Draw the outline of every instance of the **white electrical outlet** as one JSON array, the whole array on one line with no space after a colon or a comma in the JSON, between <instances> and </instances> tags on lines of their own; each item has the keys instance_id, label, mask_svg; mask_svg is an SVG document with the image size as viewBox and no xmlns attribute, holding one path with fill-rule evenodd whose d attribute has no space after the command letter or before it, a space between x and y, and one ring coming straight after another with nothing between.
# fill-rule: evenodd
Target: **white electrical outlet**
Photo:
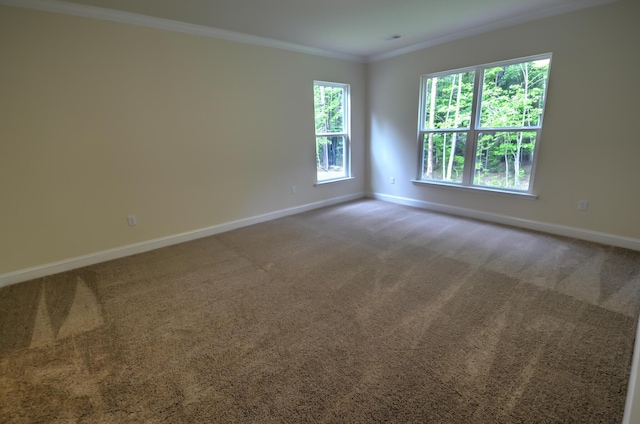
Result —
<instances>
[{"instance_id":1,"label":"white electrical outlet","mask_svg":"<svg viewBox=\"0 0 640 424\"><path fill-rule=\"evenodd\" d=\"M131 226L136 226L137 224L137 219L135 215L130 215L127 217L128 225Z\"/></svg>"},{"instance_id":2,"label":"white electrical outlet","mask_svg":"<svg viewBox=\"0 0 640 424\"><path fill-rule=\"evenodd\" d=\"M579 200L578 205L578 210L581 211L586 211L588 207L588 201L586 200Z\"/></svg>"},{"instance_id":3,"label":"white electrical outlet","mask_svg":"<svg viewBox=\"0 0 640 424\"><path fill-rule=\"evenodd\" d=\"M395 184L395 177L390 177L390 184Z\"/></svg>"},{"instance_id":4,"label":"white electrical outlet","mask_svg":"<svg viewBox=\"0 0 640 424\"><path fill-rule=\"evenodd\" d=\"M297 190L296 186L294 185L292 186L291 187L291 192L292 194L296 194Z\"/></svg>"}]
</instances>

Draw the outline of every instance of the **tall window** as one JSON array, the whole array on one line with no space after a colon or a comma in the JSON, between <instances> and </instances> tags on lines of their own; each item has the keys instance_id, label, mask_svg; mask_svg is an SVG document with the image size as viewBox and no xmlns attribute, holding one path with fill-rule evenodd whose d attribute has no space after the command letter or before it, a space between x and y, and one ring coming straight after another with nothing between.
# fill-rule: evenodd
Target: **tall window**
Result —
<instances>
[{"instance_id":1,"label":"tall window","mask_svg":"<svg viewBox=\"0 0 640 424\"><path fill-rule=\"evenodd\" d=\"M350 177L350 160L349 85L345 84L314 81L314 100L317 182L327 182Z\"/></svg>"},{"instance_id":2,"label":"tall window","mask_svg":"<svg viewBox=\"0 0 640 424\"><path fill-rule=\"evenodd\" d=\"M419 179L423 181L490 188L503 191L532 192L536 152L540 140L551 54L538 56L422 76L419 127L421 162Z\"/></svg>"}]
</instances>

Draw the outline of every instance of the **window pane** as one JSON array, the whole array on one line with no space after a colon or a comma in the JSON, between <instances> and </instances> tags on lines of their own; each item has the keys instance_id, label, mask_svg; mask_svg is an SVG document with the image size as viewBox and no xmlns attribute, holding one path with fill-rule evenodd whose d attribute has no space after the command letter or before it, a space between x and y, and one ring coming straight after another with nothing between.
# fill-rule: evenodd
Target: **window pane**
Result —
<instances>
[{"instance_id":1,"label":"window pane","mask_svg":"<svg viewBox=\"0 0 640 424\"><path fill-rule=\"evenodd\" d=\"M424 129L436 129L445 128L449 129L458 128L469 128L470 122L472 103L474 78L475 72L472 71L439 77L432 77L427 79L424 85L424 91L425 103L424 110L425 120L422 124Z\"/></svg>"},{"instance_id":2,"label":"window pane","mask_svg":"<svg viewBox=\"0 0 640 424\"><path fill-rule=\"evenodd\" d=\"M317 180L321 181L348 177L345 162L346 159L344 151L345 141L345 136L336 136L332 137L316 137Z\"/></svg>"},{"instance_id":3,"label":"window pane","mask_svg":"<svg viewBox=\"0 0 640 424\"><path fill-rule=\"evenodd\" d=\"M476 153L474 183L475 185L493 187L506 188L525 191L529 189L530 177L536 141L536 132L504 132L488 133L479 133Z\"/></svg>"},{"instance_id":4,"label":"window pane","mask_svg":"<svg viewBox=\"0 0 640 424\"><path fill-rule=\"evenodd\" d=\"M467 134L464 132L442 132L438 133L430 133L424 134L423 144L422 177L427 180L434 180L461 183L463 175L465 147Z\"/></svg>"},{"instance_id":5,"label":"window pane","mask_svg":"<svg viewBox=\"0 0 640 424\"><path fill-rule=\"evenodd\" d=\"M481 103L480 128L495 128L540 126L542 113L544 106L544 99L550 60L546 59L492 68L484 70L483 81L483 87Z\"/></svg>"},{"instance_id":6,"label":"window pane","mask_svg":"<svg viewBox=\"0 0 640 424\"><path fill-rule=\"evenodd\" d=\"M344 114L345 110L344 105L344 89L341 87L337 87L326 85L321 85L315 84L314 89L315 119L316 134L325 133L330 133L334 132L341 133L345 132Z\"/></svg>"}]
</instances>

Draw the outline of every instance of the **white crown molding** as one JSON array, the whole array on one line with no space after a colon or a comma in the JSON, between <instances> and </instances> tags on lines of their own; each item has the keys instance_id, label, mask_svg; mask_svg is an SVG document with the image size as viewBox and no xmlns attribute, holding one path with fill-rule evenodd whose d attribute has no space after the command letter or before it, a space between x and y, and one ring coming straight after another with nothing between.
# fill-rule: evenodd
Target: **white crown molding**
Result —
<instances>
[{"instance_id":1,"label":"white crown molding","mask_svg":"<svg viewBox=\"0 0 640 424\"><path fill-rule=\"evenodd\" d=\"M58 0L0 0L0 5L11 6L122 23L183 33L218 39L285 50L361 63L370 63L421 50L438 45L504 28L583 9L612 3L619 0L577 0L571 3L544 9L461 31L445 35L391 51L366 57L316 48L283 41L250 35L206 26L187 23L128 12L120 11Z\"/></svg>"},{"instance_id":2,"label":"white crown molding","mask_svg":"<svg viewBox=\"0 0 640 424\"><path fill-rule=\"evenodd\" d=\"M423 209L481 220L516 227L552 234L588 241L640 251L640 239L625 237L573 227L517 218L510 216L475 210L409 198L390 195L379 193L366 193L367 197L399 204L416 207Z\"/></svg>"},{"instance_id":3,"label":"white crown molding","mask_svg":"<svg viewBox=\"0 0 640 424\"><path fill-rule=\"evenodd\" d=\"M0 288L14 284L107 261L137 254L176 244L214 235L240 228L328 206L362 198L364 197L364 193L360 192L349 195L332 198L325 200L259 215L191 231L102 251L43 265L4 274L0 274Z\"/></svg>"},{"instance_id":4,"label":"white crown molding","mask_svg":"<svg viewBox=\"0 0 640 424\"><path fill-rule=\"evenodd\" d=\"M361 63L365 62L365 58L360 56L337 52L271 39L210 27L143 15L139 14L56 0L0 0L0 5L10 6L102 20L190 34L206 37L285 50Z\"/></svg>"},{"instance_id":5,"label":"white crown molding","mask_svg":"<svg viewBox=\"0 0 640 424\"><path fill-rule=\"evenodd\" d=\"M617 0L579 0L568 4L564 4L534 12L527 13L511 18L505 19L454 33L448 34L419 43L380 54L372 55L367 57L367 63L379 61L425 49L431 47L453 41L486 33L493 31L534 21L584 9L603 5L619 1Z\"/></svg>"}]
</instances>

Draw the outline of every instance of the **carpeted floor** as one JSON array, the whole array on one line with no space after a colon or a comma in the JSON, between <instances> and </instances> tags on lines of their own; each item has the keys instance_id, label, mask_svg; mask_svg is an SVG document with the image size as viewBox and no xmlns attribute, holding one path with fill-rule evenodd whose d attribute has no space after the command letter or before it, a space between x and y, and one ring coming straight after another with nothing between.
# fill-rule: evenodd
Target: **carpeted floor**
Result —
<instances>
[{"instance_id":1,"label":"carpeted floor","mask_svg":"<svg viewBox=\"0 0 640 424\"><path fill-rule=\"evenodd\" d=\"M626 250L442 215L374 200L361 200L247 227L219 235L0 289L0 423L76 422L217 423L362 422L491 423L621 422L640 303L640 252Z\"/></svg>"}]
</instances>

